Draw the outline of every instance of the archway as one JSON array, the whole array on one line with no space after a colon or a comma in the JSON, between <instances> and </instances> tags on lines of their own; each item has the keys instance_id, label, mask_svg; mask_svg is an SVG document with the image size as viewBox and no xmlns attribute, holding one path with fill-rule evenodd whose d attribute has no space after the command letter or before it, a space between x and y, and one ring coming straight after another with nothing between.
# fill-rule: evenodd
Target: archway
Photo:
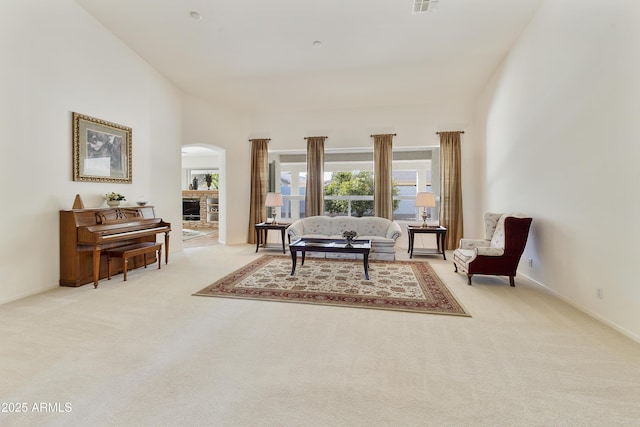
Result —
<instances>
[{"instance_id":1,"label":"archway","mask_svg":"<svg viewBox=\"0 0 640 427\"><path fill-rule=\"evenodd\" d=\"M182 146L182 178L181 187L183 191L189 190L189 186L192 182L192 171L206 171L218 174L217 225L218 225L218 241L223 245L226 241L226 179L226 150L217 146L209 144L188 144ZM200 182L205 186L204 182Z\"/></svg>"}]
</instances>

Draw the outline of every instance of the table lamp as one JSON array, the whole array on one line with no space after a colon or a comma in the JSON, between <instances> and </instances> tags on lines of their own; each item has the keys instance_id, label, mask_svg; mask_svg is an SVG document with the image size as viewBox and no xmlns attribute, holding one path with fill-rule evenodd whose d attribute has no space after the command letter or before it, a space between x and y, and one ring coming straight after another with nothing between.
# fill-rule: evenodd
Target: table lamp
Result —
<instances>
[{"instance_id":1,"label":"table lamp","mask_svg":"<svg viewBox=\"0 0 640 427\"><path fill-rule=\"evenodd\" d=\"M416 197L415 207L422 207L423 209L422 217L423 221L422 227L425 228L427 227L427 219L430 219L430 215L427 214L427 208L431 208L436 206L434 193L423 192L419 192Z\"/></svg>"},{"instance_id":2,"label":"table lamp","mask_svg":"<svg viewBox=\"0 0 640 427\"><path fill-rule=\"evenodd\" d=\"M283 207L283 201L282 194L272 192L268 192L266 195L265 206L271 209L272 220L272 224L276 225L275 212L275 207Z\"/></svg>"}]
</instances>

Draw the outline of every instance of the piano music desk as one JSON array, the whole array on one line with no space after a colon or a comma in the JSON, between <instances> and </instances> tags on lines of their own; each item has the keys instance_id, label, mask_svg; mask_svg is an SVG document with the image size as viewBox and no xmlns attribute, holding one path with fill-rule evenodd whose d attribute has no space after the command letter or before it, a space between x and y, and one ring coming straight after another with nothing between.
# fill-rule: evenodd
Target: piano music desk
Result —
<instances>
[{"instance_id":1,"label":"piano music desk","mask_svg":"<svg viewBox=\"0 0 640 427\"><path fill-rule=\"evenodd\" d=\"M134 244L113 248L106 251L107 256L108 270L107 279L111 280L111 272L112 258L122 258L124 281L127 281L127 274L128 258L135 256L142 255L144 256L144 267L147 268L147 254L157 252L158 266L159 270L161 267L162 243L146 242ZM94 288L97 288L98 284L94 284Z\"/></svg>"}]
</instances>

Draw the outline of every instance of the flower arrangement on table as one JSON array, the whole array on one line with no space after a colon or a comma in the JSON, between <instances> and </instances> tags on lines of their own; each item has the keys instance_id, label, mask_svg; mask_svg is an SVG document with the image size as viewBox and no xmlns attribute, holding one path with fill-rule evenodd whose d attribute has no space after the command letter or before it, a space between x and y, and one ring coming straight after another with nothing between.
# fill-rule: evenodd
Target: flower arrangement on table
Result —
<instances>
[{"instance_id":1,"label":"flower arrangement on table","mask_svg":"<svg viewBox=\"0 0 640 427\"><path fill-rule=\"evenodd\" d=\"M105 194L106 200L109 201L121 201L126 200L125 196L118 193L112 192Z\"/></svg>"},{"instance_id":2,"label":"flower arrangement on table","mask_svg":"<svg viewBox=\"0 0 640 427\"><path fill-rule=\"evenodd\" d=\"M118 193L113 192L105 194L106 202L109 207L115 207L119 206L121 201L126 200L124 196Z\"/></svg>"},{"instance_id":3,"label":"flower arrangement on table","mask_svg":"<svg viewBox=\"0 0 640 427\"><path fill-rule=\"evenodd\" d=\"M357 236L357 232L352 230L350 231L344 231L342 235L346 240L348 246L352 246L351 245L353 241L356 237Z\"/></svg>"}]
</instances>

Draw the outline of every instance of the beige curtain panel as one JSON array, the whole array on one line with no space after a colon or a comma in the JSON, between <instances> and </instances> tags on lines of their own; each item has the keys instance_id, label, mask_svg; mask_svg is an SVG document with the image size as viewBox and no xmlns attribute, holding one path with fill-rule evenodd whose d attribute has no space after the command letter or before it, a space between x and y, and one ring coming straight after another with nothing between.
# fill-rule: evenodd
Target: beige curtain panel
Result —
<instances>
[{"instance_id":1,"label":"beige curtain panel","mask_svg":"<svg viewBox=\"0 0 640 427\"><path fill-rule=\"evenodd\" d=\"M374 215L391 220L393 219L393 194L392 171L392 146L393 134L386 134L382 135L373 135L374 141Z\"/></svg>"},{"instance_id":2,"label":"beige curtain panel","mask_svg":"<svg viewBox=\"0 0 640 427\"><path fill-rule=\"evenodd\" d=\"M320 216L324 215L324 144L326 137L307 137L307 172L305 198L305 217L316 216Z\"/></svg>"},{"instance_id":3,"label":"beige curtain panel","mask_svg":"<svg viewBox=\"0 0 640 427\"><path fill-rule=\"evenodd\" d=\"M440 216L440 222L447 230L445 245L445 249L456 249L460 240L463 236L463 221L461 177L461 135L462 132L440 132L441 195Z\"/></svg>"},{"instance_id":4,"label":"beige curtain panel","mask_svg":"<svg viewBox=\"0 0 640 427\"><path fill-rule=\"evenodd\" d=\"M254 139L249 141L252 143L251 152L251 178L250 201L250 216L249 220L247 242L252 244L256 243L255 224L261 223L266 220L266 212L265 205L268 177L268 145L269 139Z\"/></svg>"}]
</instances>

